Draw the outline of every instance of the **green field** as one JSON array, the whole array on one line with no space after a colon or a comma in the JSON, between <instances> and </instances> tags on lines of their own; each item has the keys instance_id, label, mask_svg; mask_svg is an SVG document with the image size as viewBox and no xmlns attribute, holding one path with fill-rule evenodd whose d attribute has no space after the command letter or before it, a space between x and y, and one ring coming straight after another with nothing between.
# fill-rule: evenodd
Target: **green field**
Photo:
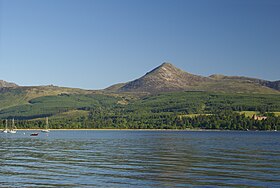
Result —
<instances>
[{"instance_id":1,"label":"green field","mask_svg":"<svg viewBox=\"0 0 280 188\"><path fill-rule=\"evenodd\" d=\"M273 113L277 116L280 116L280 112L275 112Z\"/></svg>"},{"instance_id":2,"label":"green field","mask_svg":"<svg viewBox=\"0 0 280 188\"><path fill-rule=\"evenodd\" d=\"M254 115L259 115L257 116L262 115L259 111L242 111L238 113L243 114L247 117L251 117L250 118ZM269 112L275 115L276 116L280 116L280 112Z\"/></svg>"},{"instance_id":3,"label":"green field","mask_svg":"<svg viewBox=\"0 0 280 188\"><path fill-rule=\"evenodd\" d=\"M252 117L254 115L260 115L260 112L256 111L241 111L238 113L243 114L247 117Z\"/></svg>"}]
</instances>

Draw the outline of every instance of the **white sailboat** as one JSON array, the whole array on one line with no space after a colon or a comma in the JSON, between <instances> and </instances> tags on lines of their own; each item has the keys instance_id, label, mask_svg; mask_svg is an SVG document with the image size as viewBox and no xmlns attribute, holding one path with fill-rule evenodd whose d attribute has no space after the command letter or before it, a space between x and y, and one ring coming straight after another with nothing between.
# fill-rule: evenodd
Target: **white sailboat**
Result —
<instances>
[{"instance_id":1,"label":"white sailboat","mask_svg":"<svg viewBox=\"0 0 280 188\"><path fill-rule=\"evenodd\" d=\"M48 117L46 117L46 124L45 129L41 130L41 132L48 133L51 131L48 129Z\"/></svg>"},{"instance_id":2,"label":"white sailboat","mask_svg":"<svg viewBox=\"0 0 280 188\"><path fill-rule=\"evenodd\" d=\"M5 129L1 132L6 133L8 133L8 127L7 129L8 121L6 118L5 127Z\"/></svg>"},{"instance_id":3,"label":"white sailboat","mask_svg":"<svg viewBox=\"0 0 280 188\"><path fill-rule=\"evenodd\" d=\"M15 134L16 133L16 129L15 131L16 127L14 121L14 117L12 120L12 126L10 130L7 132L10 133Z\"/></svg>"}]
</instances>

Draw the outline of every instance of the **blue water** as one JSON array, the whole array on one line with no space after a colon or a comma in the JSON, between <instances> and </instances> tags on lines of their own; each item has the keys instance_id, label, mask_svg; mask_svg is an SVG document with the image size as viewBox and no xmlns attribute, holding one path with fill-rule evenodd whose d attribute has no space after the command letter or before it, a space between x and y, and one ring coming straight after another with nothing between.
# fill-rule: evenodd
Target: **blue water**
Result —
<instances>
[{"instance_id":1,"label":"blue water","mask_svg":"<svg viewBox=\"0 0 280 188\"><path fill-rule=\"evenodd\" d=\"M219 187L280 187L280 132L213 132L203 131L199 132L175 131L52 131L48 134L40 133L38 137L29 137L31 132L19 130L17 134L0 134L0 187L105 187Z\"/></svg>"}]
</instances>

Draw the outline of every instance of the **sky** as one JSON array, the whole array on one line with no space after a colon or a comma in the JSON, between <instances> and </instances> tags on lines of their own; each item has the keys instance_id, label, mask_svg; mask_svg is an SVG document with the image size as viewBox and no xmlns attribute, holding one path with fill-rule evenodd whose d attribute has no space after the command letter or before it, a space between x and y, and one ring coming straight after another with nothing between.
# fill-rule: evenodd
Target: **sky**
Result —
<instances>
[{"instance_id":1,"label":"sky","mask_svg":"<svg viewBox=\"0 0 280 188\"><path fill-rule=\"evenodd\" d=\"M213 74L235 75L253 77L269 80L280 80L280 0L274 0L0 0L0 80L11 81L23 86L34 85L54 85L87 89L102 89L114 84L133 80L143 75L164 62L168 62L185 71L195 74L206 76Z\"/></svg>"}]
</instances>

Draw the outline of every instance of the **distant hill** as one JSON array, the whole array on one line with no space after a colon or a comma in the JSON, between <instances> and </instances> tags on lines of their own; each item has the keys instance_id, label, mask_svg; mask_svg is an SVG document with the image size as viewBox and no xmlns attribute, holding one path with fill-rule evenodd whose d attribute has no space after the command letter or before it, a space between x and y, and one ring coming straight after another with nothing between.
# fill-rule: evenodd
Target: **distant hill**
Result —
<instances>
[{"instance_id":1,"label":"distant hill","mask_svg":"<svg viewBox=\"0 0 280 188\"><path fill-rule=\"evenodd\" d=\"M90 90L85 90L74 88L59 87L57 86L49 85L47 86L28 86L6 87L0 87L0 119L4 117L9 119L13 118L18 119L33 119L33 118L49 116L74 110L88 108L90 107L103 106L108 103L110 104L113 103L117 104L118 100L122 100L104 93L100 91ZM112 102L110 101L115 100Z\"/></svg>"},{"instance_id":2,"label":"distant hill","mask_svg":"<svg viewBox=\"0 0 280 188\"><path fill-rule=\"evenodd\" d=\"M245 77L239 76L231 76L219 75L215 74L217 75L211 75L210 77L215 79L222 80L238 80L236 81L240 80L249 82L261 85L262 86L268 87L276 90L280 91L280 80L278 81L270 81L254 78Z\"/></svg>"},{"instance_id":3,"label":"distant hill","mask_svg":"<svg viewBox=\"0 0 280 188\"><path fill-rule=\"evenodd\" d=\"M0 80L0 88L7 87L18 87L18 85L14 83L3 81L5 80Z\"/></svg>"},{"instance_id":4,"label":"distant hill","mask_svg":"<svg viewBox=\"0 0 280 188\"><path fill-rule=\"evenodd\" d=\"M59 87L50 85L48 86L27 86L5 87L0 87L0 110L11 107L26 104L30 104L30 100L40 97L51 96L65 95L76 94L91 94L100 93L97 91L90 90L90 91L79 89L73 88Z\"/></svg>"},{"instance_id":5,"label":"distant hill","mask_svg":"<svg viewBox=\"0 0 280 188\"><path fill-rule=\"evenodd\" d=\"M252 78L232 76L214 75L207 77L192 74L184 71L180 69L169 63L163 63L163 64L151 71L147 73L143 76L137 79L127 83L117 84L110 87L106 89L107 91L124 92L140 92L157 93L175 91L210 91L232 93L257 93L272 94L274 93L279 94L280 88L280 81L275 81L275 82Z\"/></svg>"}]
</instances>

